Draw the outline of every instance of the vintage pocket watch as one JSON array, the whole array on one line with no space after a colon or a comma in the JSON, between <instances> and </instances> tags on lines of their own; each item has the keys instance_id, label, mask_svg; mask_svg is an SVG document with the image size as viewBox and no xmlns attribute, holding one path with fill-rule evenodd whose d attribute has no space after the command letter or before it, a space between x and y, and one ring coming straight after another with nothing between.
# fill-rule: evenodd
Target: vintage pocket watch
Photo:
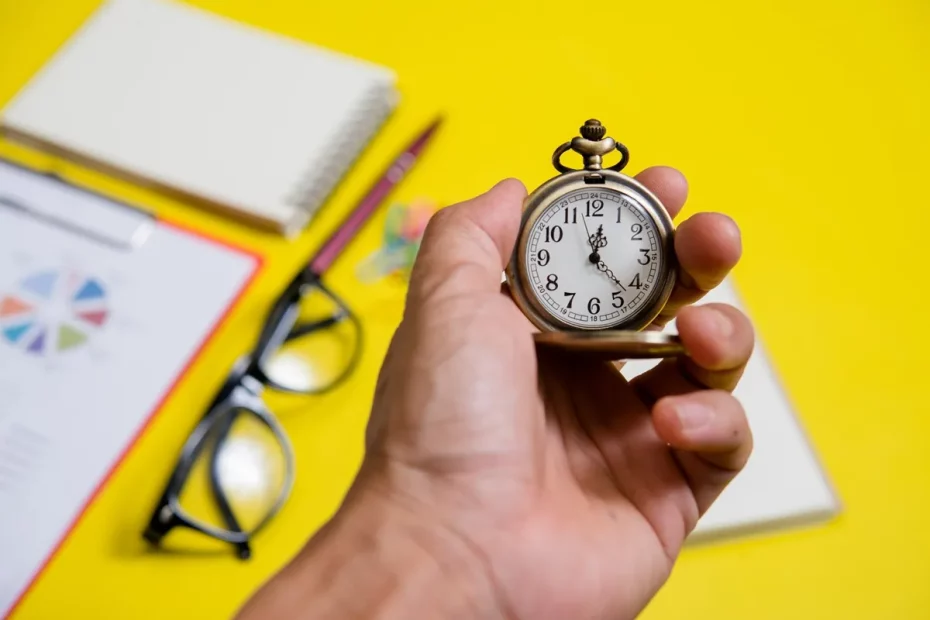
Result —
<instances>
[{"instance_id":1,"label":"vintage pocket watch","mask_svg":"<svg viewBox=\"0 0 930 620\"><path fill-rule=\"evenodd\" d=\"M515 303L539 330L536 339L540 344L587 352L612 359L667 357L685 353L677 335L645 329L661 312L675 286L677 267L673 243L674 225L666 209L649 188L621 172L630 159L627 147L607 136L605 127L593 118L580 127L580 135L559 146L552 155L552 164L561 173L542 184L525 198L520 230L514 251L504 274ZM562 156L570 150L582 156L583 168L573 170L562 163ZM608 167L603 164L616 150L620 160Z\"/></svg>"}]
</instances>

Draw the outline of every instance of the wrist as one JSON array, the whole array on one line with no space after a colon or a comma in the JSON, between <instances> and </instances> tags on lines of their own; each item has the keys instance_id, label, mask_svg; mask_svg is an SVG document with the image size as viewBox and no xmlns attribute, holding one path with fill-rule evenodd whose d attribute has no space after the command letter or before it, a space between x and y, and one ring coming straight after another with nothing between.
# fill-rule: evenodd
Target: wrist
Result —
<instances>
[{"instance_id":1,"label":"wrist","mask_svg":"<svg viewBox=\"0 0 930 620\"><path fill-rule=\"evenodd\" d=\"M424 617L446 620L502 617L492 582L481 557L466 541L444 528L406 510L369 488L354 488L339 511L308 543L289 566L268 583L242 611L240 620L286 618L304 620L395 620Z\"/></svg>"}]
</instances>

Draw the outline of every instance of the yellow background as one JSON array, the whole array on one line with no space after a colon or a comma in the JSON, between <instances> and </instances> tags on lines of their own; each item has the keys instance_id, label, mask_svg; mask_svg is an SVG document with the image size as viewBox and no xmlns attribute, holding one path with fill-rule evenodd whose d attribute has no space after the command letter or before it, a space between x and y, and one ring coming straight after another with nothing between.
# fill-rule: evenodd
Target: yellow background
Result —
<instances>
[{"instance_id":1,"label":"yellow background","mask_svg":"<svg viewBox=\"0 0 930 620\"><path fill-rule=\"evenodd\" d=\"M599 118L632 152L631 172L662 162L685 171L693 189L685 214L714 209L733 215L743 228L745 256L735 276L754 320L845 507L841 517L824 525L685 550L670 582L646 612L646 618L930 618L930 421L924 352L930 348L926 316L928 192L930 157L930 6L922 0L571 3L492 0L461 2L330 2L198 0L197 4L243 21L389 65L399 72L403 104L310 231L292 245L95 174L56 164L74 178L253 248L267 258L267 268L100 496L15 616L19 618L224 618L234 611L258 584L284 563L336 506L361 456L361 435L379 362L402 307L403 287L393 282L362 286L354 278L355 264L378 245L381 219L375 220L327 279L364 316L369 345L353 383L280 415L299 453L295 493L281 515L256 543L254 560L241 563L225 550L195 555L150 555L138 536L183 440L237 354L250 346L267 305L294 270L409 136L440 110L448 120L424 160L394 196L399 201L425 196L445 204L477 194L505 176L516 176L532 187L551 175L550 152L589 117ZM96 1L0 0L0 103L5 103L96 7ZM51 159L2 143L0 154L43 167Z\"/></svg>"}]
</instances>

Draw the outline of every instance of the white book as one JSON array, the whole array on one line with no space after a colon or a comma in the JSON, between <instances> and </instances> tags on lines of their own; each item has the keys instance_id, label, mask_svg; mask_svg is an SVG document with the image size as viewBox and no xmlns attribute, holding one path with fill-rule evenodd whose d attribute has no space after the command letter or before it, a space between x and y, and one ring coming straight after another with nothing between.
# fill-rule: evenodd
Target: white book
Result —
<instances>
[{"instance_id":1,"label":"white book","mask_svg":"<svg viewBox=\"0 0 930 620\"><path fill-rule=\"evenodd\" d=\"M812 523L830 518L840 511L839 501L795 410L786 387L782 385L765 349L763 335L756 329L754 350L741 381L734 392L745 410L753 436L754 448L746 467L726 489L702 518L690 538L692 542L719 537ZM728 278L723 284L709 293L699 303L725 303L746 312L732 280ZM624 366L623 374L630 378L654 366L655 361L633 361ZM666 327L666 331L677 332L676 324L673 320Z\"/></svg>"},{"instance_id":2,"label":"white book","mask_svg":"<svg viewBox=\"0 0 930 620\"><path fill-rule=\"evenodd\" d=\"M398 103L394 73L384 67L256 28L174 0L110 0L104 3L0 113L0 125L7 136L166 192L291 236L303 229Z\"/></svg>"}]
</instances>

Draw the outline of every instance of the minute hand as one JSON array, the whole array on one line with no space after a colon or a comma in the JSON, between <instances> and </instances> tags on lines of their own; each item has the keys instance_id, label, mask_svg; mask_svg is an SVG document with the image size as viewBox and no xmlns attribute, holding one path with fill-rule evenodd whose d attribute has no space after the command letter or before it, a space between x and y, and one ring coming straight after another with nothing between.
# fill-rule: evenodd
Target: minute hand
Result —
<instances>
[{"instance_id":1,"label":"minute hand","mask_svg":"<svg viewBox=\"0 0 930 620\"><path fill-rule=\"evenodd\" d=\"M603 260L601 260L599 254L595 251L591 256L592 262L596 262L597 269L602 272L619 287L621 291L625 291L626 289L613 273ZM602 227L599 228L596 234L596 238L599 238L603 244L606 245L607 238L602 232ZM592 247L597 247L595 243L592 243Z\"/></svg>"}]
</instances>

